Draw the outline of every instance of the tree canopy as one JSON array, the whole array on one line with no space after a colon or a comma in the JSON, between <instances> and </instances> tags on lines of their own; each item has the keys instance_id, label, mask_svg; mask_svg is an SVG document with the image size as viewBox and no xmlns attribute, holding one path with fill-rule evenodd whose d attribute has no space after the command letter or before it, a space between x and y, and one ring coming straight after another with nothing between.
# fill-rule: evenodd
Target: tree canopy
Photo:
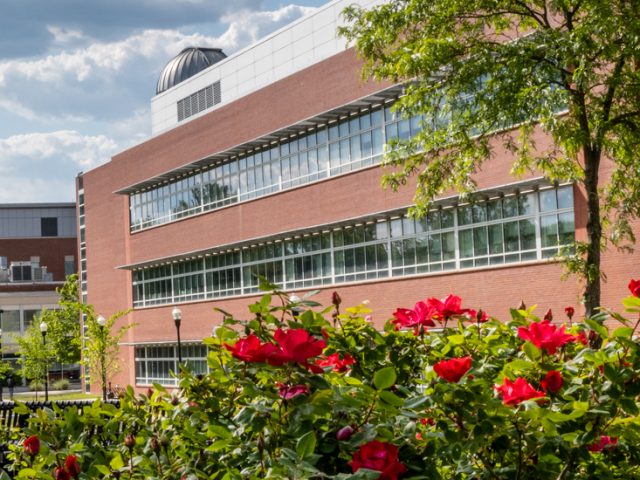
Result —
<instances>
[{"instance_id":1,"label":"tree canopy","mask_svg":"<svg viewBox=\"0 0 640 480\"><path fill-rule=\"evenodd\" d=\"M435 197L453 189L467 195L475 189L474 177L499 148L505 146L513 155L512 173L516 175L533 170L553 180L577 182L586 194L588 210L587 241L575 244L575 254L567 261L571 269L586 278L585 304L588 315L600 304L600 255L609 238L617 243L635 238L628 222L640 214L640 168L638 160L640 141L640 3L622 0L396 0L367 9L353 5L344 11L348 25L340 30L365 60L363 76L406 84L406 95L399 98L395 108L403 116L422 115L422 130L412 139L394 142L386 154L386 163L395 168L383 178L383 184L397 190L412 177L417 177L414 213L424 214ZM553 141L549 144L537 141L541 130ZM613 160L613 169L604 175L605 159Z\"/></svg>"}]
</instances>

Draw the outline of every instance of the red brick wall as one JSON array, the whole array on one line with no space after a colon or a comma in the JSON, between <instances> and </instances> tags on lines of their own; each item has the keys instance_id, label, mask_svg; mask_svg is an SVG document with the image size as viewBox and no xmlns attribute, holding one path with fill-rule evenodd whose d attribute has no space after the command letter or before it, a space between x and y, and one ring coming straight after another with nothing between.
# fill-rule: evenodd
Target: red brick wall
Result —
<instances>
[{"instance_id":1,"label":"red brick wall","mask_svg":"<svg viewBox=\"0 0 640 480\"><path fill-rule=\"evenodd\" d=\"M47 271L53 273L53 280L62 282L65 278L64 271L64 259L66 255L73 255L77 266L77 238L60 238L51 237L45 238L5 239L0 239L0 255L8 257L8 264L17 261L29 261L32 256L40 256L40 266L47 266Z\"/></svg>"}]
</instances>

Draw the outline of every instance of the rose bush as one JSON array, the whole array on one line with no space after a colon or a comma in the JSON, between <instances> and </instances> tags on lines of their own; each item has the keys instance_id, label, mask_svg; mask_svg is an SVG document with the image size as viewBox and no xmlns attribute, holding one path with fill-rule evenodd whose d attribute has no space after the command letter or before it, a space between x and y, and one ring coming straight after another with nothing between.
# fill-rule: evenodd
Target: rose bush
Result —
<instances>
[{"instance_id":1,"label":"rose bush","mask_svg":"<svg viewBox=\"0 0 640 480\"><path fill-rule=\"evenodd\" d=\"M514 309L508 323L490 317L476 305L465 305L458 296L420 300L413 309L399 308L381 332L367 320L371 312L365 304L340 312L341 300L337 293L326 310L306 299L291 305L283 292L274 291L250 306L250 319L242 320L228 316L206 343L210 347L208 375L194 375L184 368L177 391L157 385L146 394L135 396L131 388L119 407L97 401L80 415L76 408L39 410L25 430L14 434L10 463L0 478L157 479L412 479L575 479L640 478L640 348L634 337L640 321L640 292L633 281L624 305L633 320L607 310L582 322L574 317L570 326L536 317L532 309ZM609 332L603 322L612 318L620 325Z\"/></svg>"}]
</instances>

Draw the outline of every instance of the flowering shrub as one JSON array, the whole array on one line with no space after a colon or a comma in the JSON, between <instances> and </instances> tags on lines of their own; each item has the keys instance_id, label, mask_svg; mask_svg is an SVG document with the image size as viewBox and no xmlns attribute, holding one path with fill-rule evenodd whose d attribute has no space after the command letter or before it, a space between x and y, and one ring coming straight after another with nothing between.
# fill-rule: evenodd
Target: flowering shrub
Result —
<instances>
[{"instance_id":1,"label":"flowering shrub","mask_svg":"<svg viewBox=\"0 0 640 480\"><path fill-rule=\"evenodd\" d=\"M574 310L564 310L571 325L554 324L551 311L543 321L523 306L512 311L511 321L501 322L455 296L421 301L412 309L398 308L382 332L367 320L371 313L365 304L340 312L341 301L337 293L326 310L306 299L291 306L285 294L275 291L250 306L251 318L245 321L227 316L214 337L204 340L210 348L208 375L193 375L184 369L177 392L156 386L143 396L135 396L131 389L119 408L97 401L81 415L72 409L41 410L15 439L8 469L0 478L157 479L389 479L575 479L640 478L640 348L634 337L639 322L609 311L577 323ZM634 317L640 314L640 292L633 283L623 305ZM604 326L605 318L614 318L621 325L610 332Z\"/></svg>"}]
</instances>

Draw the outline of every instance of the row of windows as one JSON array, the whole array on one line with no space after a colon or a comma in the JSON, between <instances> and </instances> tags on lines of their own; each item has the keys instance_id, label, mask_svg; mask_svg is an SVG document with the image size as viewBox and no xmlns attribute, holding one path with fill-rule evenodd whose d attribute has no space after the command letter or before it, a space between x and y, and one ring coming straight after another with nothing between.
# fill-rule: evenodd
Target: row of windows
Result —
<instances>
[{"instance_id":1,"label":"row of windows","mask_svg":"<svg viewBox=\"0 0 640 480\"><path fill-rule=\"evenodd\" d=\"M389 106L363 112L264 147L180 179L147 191L130 195L130 223L132 231L168 222L230 204L316 181L376 163L380 160L385 142L393 138L408 138L416 133L421 119L401 120L392 115Z\"/></svg>"},{"instance_id":2,"label":"row of windows","mask_svg":"<svg viewBox=\"0 0 640 480\"><path fill-rule=\"evenodd\" d=\"M318 232L303 237L283 240L225 252L212 252L200 257L132 272L134 307L139 307L258 292L259 275L287 289L417 274L550 258L558 254L560 246L569 245L574 241L574 222L572 186L513 195L474 204L431 211L426 218L415 220L407 217L395 218Z\"/></svg>"},{"instance_id":3,"label":"row of windows","mask_svg":"<svg viewBox=\"0 0 640 480\"><path fill-rule=\"evenodd\" d=\"M174 386L178 383L174 374L178 370L177 344L170 345L150 346L135 346L135 361L136 385L149 385L156 383L164 385ZM207 346L200 344L181 344L181 350L183 366L195 374L203 374L208 371L207 360Z\"/></svg>"}]
</instances>

